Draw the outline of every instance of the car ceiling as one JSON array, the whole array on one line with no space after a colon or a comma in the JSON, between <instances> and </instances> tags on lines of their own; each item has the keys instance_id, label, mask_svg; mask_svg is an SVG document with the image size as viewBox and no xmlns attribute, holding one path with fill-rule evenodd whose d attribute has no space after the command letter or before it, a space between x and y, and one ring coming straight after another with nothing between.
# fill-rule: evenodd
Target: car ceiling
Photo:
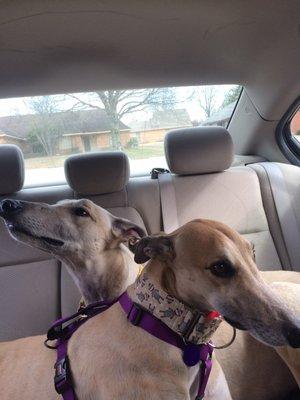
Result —
<instances>
[{"instance_id":1,"label":"car ceiling","mask_svg":"<svg viewBox=\"0 0 300 400\"><path fill-rule=\"evenodd\" d=\"M0 29L0 97L8 97L82 91L97 89L227 83L238 83L244 85L253 104L263 119L277 120L300 92L300 4L299 0L279 1L275 0L265 1L189 0L113 1L68 0L52 1L21 1L8 0L1 2Z\"/></svg>"}]
</instances>

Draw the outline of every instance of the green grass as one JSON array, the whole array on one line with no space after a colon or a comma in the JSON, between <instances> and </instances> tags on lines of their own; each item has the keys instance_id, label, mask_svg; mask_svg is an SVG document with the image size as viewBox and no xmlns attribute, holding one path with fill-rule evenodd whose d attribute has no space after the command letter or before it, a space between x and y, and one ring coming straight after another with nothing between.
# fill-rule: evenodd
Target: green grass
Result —
<instances>
[{"instance_id":1,"label":"green grass","mask_svg":"<svg viewBox=\"0 0 300 400\"><path fill-rule=\"evenodd\" d=\"M139 148L127 149L124 150L127 155L132 159L141 159L155 157L159 157L164 155L164 150L163 143L156 143L158 144L140 146Z\"/></svg>"},{"instance_id":2,"label":"green grass","mask_svg":"<svg viewBox=\"0 0 300 400\"><path fill-rule=\"evenodd\" d=\"M25 168L28 169L49 168L62 167L64 164L64 160L68 157L65 155L61 155L63 156L54 156L50 157L46 156L31 158L25 159Z\"/></svg>"},{"instance_id":3,"label":"green grass","mask_svg":"<svg viewBox=\"0 0 300 400\"><path fill-rule=\"evenodd\" d=\"M159 157L164 155L164 151L163 142L148 144L137 147L139 148L126 149L122 150L132 159L144 159L154 157ZM64 161L68 156L66 155L55 155L57 156L48 157L48 156L32 158L25 159L25 168L27 169L48 168L63 167Z\"/></svg>"}]
</instances>

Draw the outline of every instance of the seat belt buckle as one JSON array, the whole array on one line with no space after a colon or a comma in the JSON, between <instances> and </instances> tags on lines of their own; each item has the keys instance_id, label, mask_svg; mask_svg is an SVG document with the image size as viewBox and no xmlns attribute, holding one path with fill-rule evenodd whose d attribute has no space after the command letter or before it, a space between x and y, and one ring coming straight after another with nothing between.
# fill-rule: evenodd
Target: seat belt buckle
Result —
<instances>
[{"instance_id":1,"label":"seat belt buckle","mask_svg":"<svg viewBox=\"0 0 300 400\"><path fill-rule=\"evenodd\" d=\"M160 174L169 173L171 172L167 169L161 168L153 168L151 171L150 176L151 174L151 179L158 179L158 175Z\"/></svg>"}]
</instances>

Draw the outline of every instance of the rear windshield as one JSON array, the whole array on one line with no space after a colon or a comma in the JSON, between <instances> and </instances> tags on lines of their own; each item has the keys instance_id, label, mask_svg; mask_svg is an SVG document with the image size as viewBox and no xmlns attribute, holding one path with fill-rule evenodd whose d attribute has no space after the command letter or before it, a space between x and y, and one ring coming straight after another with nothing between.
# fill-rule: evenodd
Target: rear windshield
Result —
<instances>
[{"instance_id":1,"label":"rear windshield","mask_svg":"<svg viewBox=\"0 0 300 400\"><path fill-rule=\"evenodd\" d=\"M165 134L171 129L218 125L226 127L230 119L241 90L241 86L231 85L218 85L219 86L172 87L130 90L114 90L20 98L4 99L0 100L0 144L17 144L23 152L25 160L25 186L39 186L65 183L63 167L64 161L69 155L89 152L123 150L130 158L131 175L146 175L155 167L166 168L163 143Z\"/></svg>"}]
</instances>

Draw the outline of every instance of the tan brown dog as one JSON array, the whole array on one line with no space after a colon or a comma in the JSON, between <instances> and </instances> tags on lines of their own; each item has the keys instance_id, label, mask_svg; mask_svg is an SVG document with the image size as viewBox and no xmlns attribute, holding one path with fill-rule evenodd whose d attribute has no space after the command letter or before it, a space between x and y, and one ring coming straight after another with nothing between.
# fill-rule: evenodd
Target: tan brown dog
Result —
<instances>
[{"instance_id":1,"label":"tan brown dog","mask_svg":"<svg viewBox=\"0 0 300 400\"><path fill-rule=\"evenodd\" d=\"M280 282L276 282L271 285L289 307L296 315L300 315L300 285L296 283ZM282 347L276 348L276 350L281 357L288 366L293 374L300 388L300 349L294 349L286 346Z\"/></svg>"},{"instance_id":2,"label":"tan brown dog","mask_svg":"<svg viewBox=\"0 0 300 400\"><path fill-rule=\"evenodd\" d=\"M279 299L274 291L264 282L253 261L251 246L235 232L222 224L210 221L198 220L187 224L170 235L159 237L150 237L140 240L137 251L138 262L151 258L143 273L144 279L150 279L157 289L166 291L169 295L198 310L205 311L217 308L231 323L247 329L253 336L265 343L275 346L291 344L296 347L300 345L299 322L293 314ZM69 345L69 355L77 396L81 399L189 399L189 373L182 360L181 351L155 338L130 324L119 304L115 304L111 309L89 321L78 330L72 338ZM1 363L2 397L11 399L24 398L57 398L52 387L51 371L55 356L41 346L39 340L33 338L2 344L0 356ZM130 295L135 298L138 287L134 285L129 288ZM31 369L28 368L28 359L31 359Z\"/></svg>"},{"instance_id":3,"label":"tan brown dog","mask_svg":"<svg viewBox=\"0 0 300 400\"><path fill-rule=\"evenodd\" d=\"M238 330L235 342L228 349L215 351L216 356L222 367L226 377L233 399L250 400L254 399L259 400L290 399L291 392L295 392L295 399L299 397L299 392L297 384L293 378L293 369L297 364L299 354L299 350L288 347L277 347L273 348L265 345L256 340L246 332ZM300 284L300 273L289 271L264 271L260 273L262 277L280 295L289 308L295 311L298 316L300 316L300 300L299 293L290 290L288 286L290 282L294 287L295 283ZM213 338L216 344L228 342L232 335L232 331L229 325L225 323L217 330ZM287 354L293 359L290 364ZM278 283L276 281L286 281ZM296 285L298 289L300 285Z\"/></svg>"}]
</instances>

